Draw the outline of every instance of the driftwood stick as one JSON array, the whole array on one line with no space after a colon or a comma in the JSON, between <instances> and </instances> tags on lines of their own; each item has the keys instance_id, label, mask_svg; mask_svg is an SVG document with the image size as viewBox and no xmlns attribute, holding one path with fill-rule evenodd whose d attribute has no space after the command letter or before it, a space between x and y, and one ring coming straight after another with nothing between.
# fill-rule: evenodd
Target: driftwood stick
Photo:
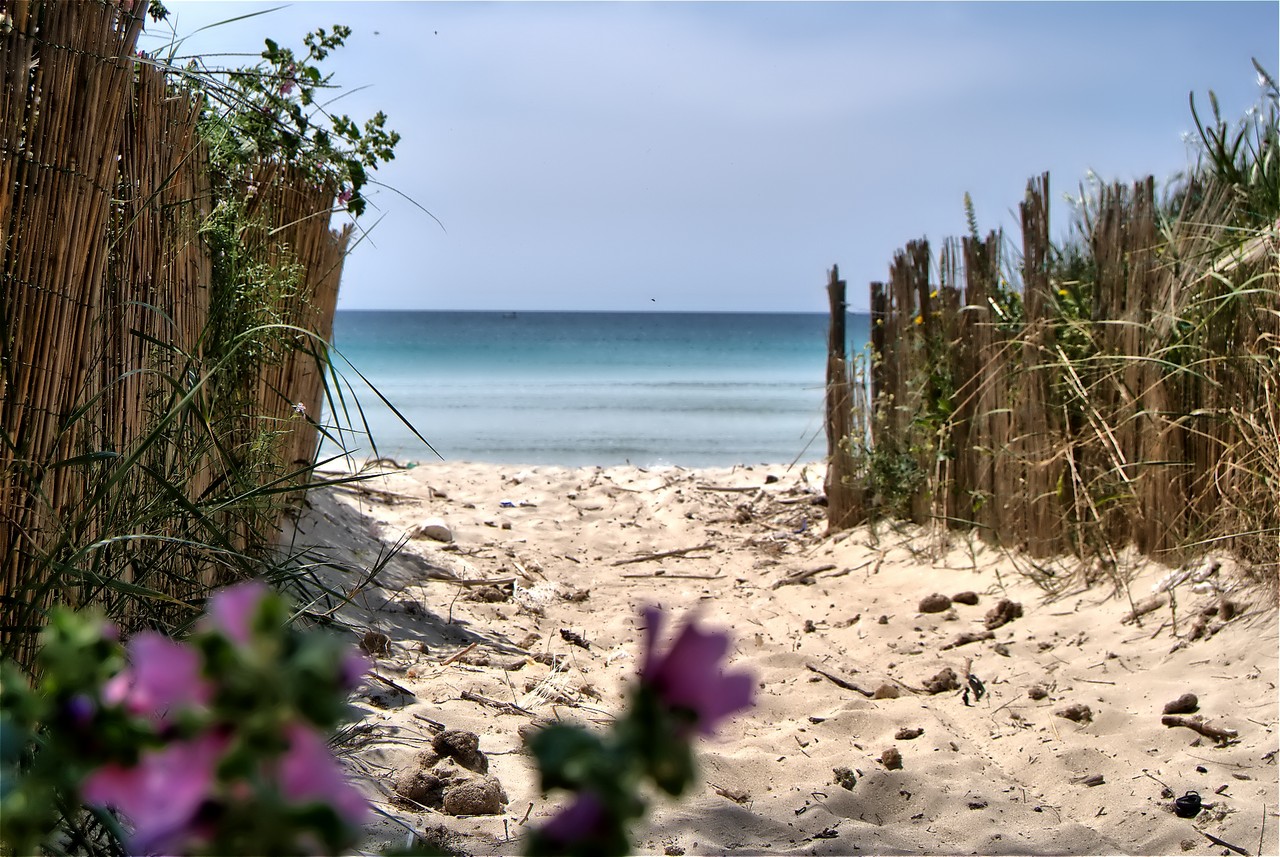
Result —
<instances>
[{"instance_id":1,"label":"driftwood stick","mask_svg":"<svg viewBox=\"0 0 1280 857\"><path fill-rule=\"evenodd\" d=\"M857 692L868 698L872 698L874 693L866 690L844 679L823 670L810 664L806 667L811 671L826 678L841 688Z\"/></svg>"},{"instance_id":2,"label":"driftwood stick","mask_svg":"<svg viewBox=\"0 0 1280 857\"><path fill-rule=\"evenodd\" d=\"M441 582L464 587L473 587L489 585L498 586L514 584L518 579L514 576L506 576L508 577L490 578L460 579L444 579Z\"/></svg>"},{"instance_id":3,"label":"driftwood stick","mask_svg":"<svg viewBox=\"0 0 1280 857\"><path fill-rule=\"evenodd\" d=\"M476 641L466 647L456 652L441 662L442 666L450 664L476 649L478 645Z\"/></svg>"},{"instance_id":4,"label":"driftwood stick","mask_svg":"<svg viewBox=\"0 0 1280 857\"><path fill-rule=\"evenodd\" d=\"M825 564L820 566L791 574L784 578L775 582L771 588L776 589L782 586L802 584L807 582L816 575L826 571L835 570L838 566L835 564Z\"/></svg>"},{"instance_id":5,"label":"driftwood stick","mask_svg":"<svg viewBox=\"0 0 1280 857\"><path fill-rule=\"evenodd\" d=\"M707 580L720 579L725 576L721 574L702 574L668 573L660 569L659 571L648 573L625 573L618 576L622 578L663 578L686 579Z\"/></svg>"},{"instance_id":6,"label":"driftwood stick","mask_svg":"<svg viewBox=\"0 0 1280 857\"><path fill-rule=\"evenodd\" d=\"M464 690L459 697L463 700L475 702L482 705L511 713L516 712L530 716L534 716L534 712L515 704L493 699L473 692Z\"/></svg>"},{"instance_id":7,"label":"driftwood stick","mask_svg":"<svg viewBox=\"0 0 1280 857\"><path fill-rule=\"evenodd\" d=\"M1122 624L1127 624L1138 620L1141 616L1154 611L1165 605L1166 599L1161 595L1154 595L1141 601L1134 605L1130 613L1125 616L1121 621Z\"/></svg>"},{"instance_id":8,"label":"driftwood stick","mask_svg":"<svg viewBox=\"0 0 1280 857\"><path fill-rule=\"evenodd\" d=\"M683 556L693 552L714 549L715 543L706 543L697 546L653 553L627 559L617 560L612 563L613 566L618 566L677 556Z\"/></svg>"},{"instance_id":9,"label":"driftwood stick","mask_svg":"<svg viewBox=\"0 0 1280 857\"><path fill-rule=\"evenodd\" d=\"M991 631L983 632L966 632L962 633L953 641L941 647L941 650L948 650L975 642L994 639L995 634Z\"/></svg>"},{"instance_id":10,"label":"driftwood stick","mask_svg":"<svg viewBox=\"0 0 1280 857\"><path fill-rule=\"evenodd\" d=\"M1251 857L1250 852L1240 847L1231 844L1204 831L1200 832L1216 845L1226 848L1245 857Z\"/></svg>"},{"instance_id":11,"label":"driftwood stick","mask_svg":"<svg viewBox=\"0 0 1280 857\"><path fill-rule=\"evenodd\" d=\"M1168 727L1176 727L1180 726L1189 728L1205 737L1211 738L1220 745L1225 745L1238 738L1237 730L1216 727L1209 725L1200 714L1190 717L1178 715L1164 715L1161 720L1162 724Z\"/></svg>"}]
</instances>

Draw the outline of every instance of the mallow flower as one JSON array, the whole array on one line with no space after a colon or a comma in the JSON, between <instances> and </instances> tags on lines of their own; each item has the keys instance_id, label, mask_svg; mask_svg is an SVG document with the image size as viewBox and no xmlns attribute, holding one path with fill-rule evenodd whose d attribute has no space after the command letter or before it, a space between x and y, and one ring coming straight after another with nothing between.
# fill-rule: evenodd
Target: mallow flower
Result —
<instances>
[{"instance_id":1,"label":"mallow flower","mask_svg":"<svg viewBox=\"0 0 1280 857\"><path fill-rule=\"evenodd\" d=\"M693 619L687 620L671 647L663 656L657 653L657 640L663 619L662 611L654 606L644 609L645 624L644 652L640 683L653 691L668 707L692 713L697 731L705 735L713 733L718 722L753 703L754 677L744 670L725 674L720 665L730 646L728 635L722 632L700 630Z\"/></svg>"},{"instance_id":2,"label":"mallow flower","mask_svg":"<svg viewBox=\"0 0 1280 857\"><path fill-rule=\"evenodd\" d=\"M106 682L102 690L102 701L108 705L123 705L130 714L162 719L175 709L207 704L213 694L212 686L201 674L201 657L193 649L156 632L139 632L128 643L129 666Z\"/></svg>"},{"instance_id":3,"label":"mallow flower","mask_svg":"<svg viewBox=\"0 0 1280 857\"><path fill-rule=\"evenodd\" d=\"M289 745L278 764L279 785L282 795L292 803L322 802L330 805L347 824L356 827L367 821L370 813L369 803L354 786L348 782L341 767L332 754L323 738L314 730L300 723L292 723L285 728L285 738Z\"/></svg>"},{"instance_id":4,"label":"mallow flower","mask_svg":"<svg viewBox=\"0 0 1280 857\"><path fill-rule=\"evenodd\" d=\"M257 581L245 581L220 590L209 598L202 626L207 629L217 630L239 645L246 645L250 642L253 619L262 601L270 591L264 583Z\"/></svg>"},{"instance_id":5,"label":"mallow flower","mask_svg":"<svg viewBox=\"0 0 1280 857\"><path fill-rule=\"evenodd\" d=\"M162 748L145 751L136 765L127 767L114 763L102 766L87 777L82 785L82 796L87 803L117 808L134 827L127 846L131 854L171 853L187 846L194 831L193 825L200 807L210 796L215 784L216 766L227 745L227 739L212 733L206 733L188 741L173 742Z\"/></svg>"},{"instance_id":6,"label":"mallow flower","mask_svg":"<svg viewBox=\"0 0 1280 857\"><path fill-rule=\"evenodd\" d=\"M616 825L605 803L592 792L581 792L569 805L562 809L540 829L539 834L545 846L566 853L578 853L593 843L600 843L612 834Z\"/></svg>"}]
</instances>

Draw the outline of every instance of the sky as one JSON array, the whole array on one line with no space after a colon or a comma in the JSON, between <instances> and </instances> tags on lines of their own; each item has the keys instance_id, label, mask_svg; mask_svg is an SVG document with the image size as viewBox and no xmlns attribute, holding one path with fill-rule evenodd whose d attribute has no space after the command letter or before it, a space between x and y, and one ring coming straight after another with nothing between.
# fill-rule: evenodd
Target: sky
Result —
<instances>
[{"instance_id":1,"label":"sky","mask_svg":"<svg viewBox=\"0 0 1280 857\"><path fill-rule=\"evenodd\" d=\"M1190 92L1206 111L1210 89L1233 122L1260 98L1252 56L1277 73L1280 5L1275 2L522 2L245 2L166 0L184 54L245 54L226 63L252 63L268 37L299 50L304 33L340 22L355 32L323 65L347 93L336 106L360 121L381 109L402 138L394 159L374 176L394 191L374 189L360 225L368 231L345 265L339 309L713 311L824 312L828 269L838 263L853 310L866 310L869 281L886 279L893 253L910 240L927 236L936 252L944 238L967 233L963 194L971 194L981 231L1002 227L1013 236L1028 178L1050 172L1052 235L1067 234L1070 196L1093 174L1106 181L1169 180L1189 164ZM149 23L139 46L155 52L173 39L168 25ZM196 32L208 25L264 9L275 11Z\"/></svg>"}]
</instances>

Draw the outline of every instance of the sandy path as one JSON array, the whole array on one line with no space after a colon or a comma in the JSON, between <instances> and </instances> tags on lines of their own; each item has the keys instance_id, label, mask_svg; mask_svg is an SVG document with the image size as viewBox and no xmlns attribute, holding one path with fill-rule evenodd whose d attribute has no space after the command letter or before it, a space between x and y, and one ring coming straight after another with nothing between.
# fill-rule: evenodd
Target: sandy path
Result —
<instances>
[{"instance_id":1,"label":"sandy path","mask_svg":"<svg viewBox=\"0 0 1280 857\"><path fill-rule=\"evenodd\" d=\"M516 729L539 717L601 721L617 709L637 663L638 607L653 602L677 612L698 608L706 621L733 631L735 664L749 667L760 678L759 704L700 747L702 782L679 806L659 801L636 846L648 853L850 854L855 853L1224 853L1205 833L1254 853L1277 853L1277 615L1260 593L1236 588L1225 595L1239 608L1231 621L1206 620L1211 636L1186 640L1198 614L1223 596L1176 588L1176 618L1168 606L1126 624L1132 603L1104 582L1050 601L1030 579L1028 563L965 538L883 527L826 539L819 468L754 467L703 471L494 466L451 463L390 472L356 490L314 491L295 542L367 568L417 522L439 516L453 530L452 544L413 538L360 595L345 619L388 636L391 652L379 659L379 674L412 696L375 679L362 703L367 739L351 759L382 806L419 831L443 825L467 853L513 853L520 830L553 814L561 795L540 796ZM391 805L391 784L433 735L433 723L475 732L509 798L504 815L456 817ZM1161 725L1162 707L1185 692L1195 693L1208 723L1237 731L1238 739L1223 747L1187 728ZM1023 615L976 642L944 650L964 632L983 633L985 615L1004 597L1020 603ZM949 666L961 680L971 672L987 692L968 706L959 690L924 693L925 682ZM1169 569L1131 559L1133 601L1149 594ZM918 612L922 597L968 591L980 601L936 613ZM1166 795L1192 789L1210 806L1194 819L1177 818ZM1073 703L1090 706L1091 722L1073 722L1054 713ZM515 579L495 591L456 583L457 579ZM836 783L833 769L849 768L857 781L849 790ZM881 755L892 747L902 755L901 769L887 770ZM399 827L384 821L374 838L404 839ZM620 560L692 548L688 553L624 564ZM882 684L897 688L899 698L869 698ZM587 650L563 639L562 628L590 642ZM1229 565L1209 581L1230 585Z\"/></svg>"}]
</instances>

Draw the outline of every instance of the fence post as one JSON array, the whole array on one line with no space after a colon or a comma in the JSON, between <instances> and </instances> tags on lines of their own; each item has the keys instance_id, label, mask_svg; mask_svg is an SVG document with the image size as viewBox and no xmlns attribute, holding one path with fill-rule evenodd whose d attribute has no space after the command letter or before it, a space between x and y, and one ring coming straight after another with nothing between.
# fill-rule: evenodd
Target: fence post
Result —
<instances>
[{"instance_id":1,"label":"fence post","mask_svg":"<svg viewBox=\"0 0 1280 857\"><path fill-rule=\"evenodd\" d=\"M856 524L862 517L862 492L854 483L855 476L851 434L853 426L853 405L852 384L846 346L846 282L838 278L838 266L833 265L829 273L828 290L831 314L829 332L825 406L825 424L828 451L825 487L828 504L828 532L840 531Z\"/></svg>"}]
</instances>

